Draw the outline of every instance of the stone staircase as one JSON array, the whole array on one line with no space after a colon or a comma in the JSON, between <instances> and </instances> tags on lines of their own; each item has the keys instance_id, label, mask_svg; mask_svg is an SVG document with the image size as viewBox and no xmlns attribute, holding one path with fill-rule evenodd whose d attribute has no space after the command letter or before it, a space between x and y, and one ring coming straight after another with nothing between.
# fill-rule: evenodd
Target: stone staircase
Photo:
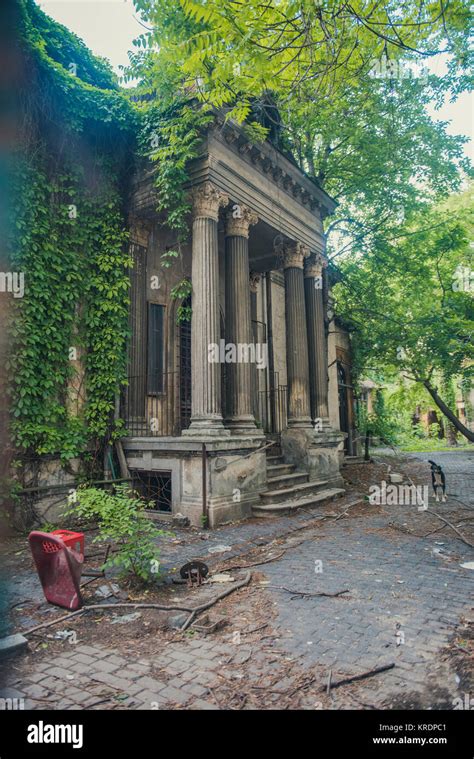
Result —
<instances>
[{"instance_id":1,"label":"stone staircase","mask_svg":"<svg viewBox=\"0 0 474 759\"><path fill-rule=\"evenodd\" d=\"M285 462L280 446L276 441L271 447L267 448L267 490L260 493L260 502L252 507L252 515L261 517L287 516L302 507L312 507L344 494L345 490L341 488L329 487L326 480L315 480L309 481L309 475L307 471L296 470L296 466Z\"/></svg>"}]
</instances>

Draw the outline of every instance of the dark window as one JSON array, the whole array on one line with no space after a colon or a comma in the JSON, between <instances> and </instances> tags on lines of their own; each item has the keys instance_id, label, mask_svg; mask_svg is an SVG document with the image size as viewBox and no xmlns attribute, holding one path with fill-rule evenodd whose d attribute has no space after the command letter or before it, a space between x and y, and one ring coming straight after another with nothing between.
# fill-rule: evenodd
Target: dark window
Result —
<instances>
[{"instance_id":1,"label":"dark window","mask_svg":"<svg viewBox=\"0 0 474 759\"><path fill-rule=\"evenodd\" d=\"M163 392L163 364L164 342L164 306L150 303L148 310L148 359L147 382L147 390L148 394L155 394Z\"/></svg>"},{"instance_id":2,"label":"dark window","mask_svg":"<svg viewBox=\"0 0 474 759\"><path fill-rule=\"evenodd\" d=\"M152 510L171 512L172 508L171 471L157 471L152 474L148 472L136 471L132 473L133 483L133 488L138 494L142 498L147 501L147 506Z\"/></svg>"}]
</instances>

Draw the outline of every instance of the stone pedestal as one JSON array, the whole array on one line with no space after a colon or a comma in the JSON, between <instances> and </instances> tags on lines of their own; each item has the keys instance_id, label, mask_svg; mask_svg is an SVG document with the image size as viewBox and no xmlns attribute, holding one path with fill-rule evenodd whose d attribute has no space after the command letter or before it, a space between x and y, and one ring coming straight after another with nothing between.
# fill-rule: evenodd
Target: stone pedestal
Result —
<instances>
[{"instance_id":1,"label":"stone pedestal","mask_svg":"<svg viewBox=\"0 0 474 759\"><path fill-rule=\"evenodd\" d=\"M240 438L236 447L237 439L232 436L225 442L212 441L206 444L204 465L202 451L195 455L188 456L182 460L182 496L180 506L181 513L189 518L191 523L196 526L203 526L203 478L205 478L205 487L206 509L208 517L208 527L214 528L220 525L250 517L253 505L260 501L260 492L266 489L266 457L265 450L259 450L259 442L252 438Z\"/></svg>"},{"instance_id":2,"label":"stone pedestal","mask_svg":"<svg viewBox=\"0 0 474 759\"><path fill-rule=\"evenodd\" d=\"M285 461L295 464L298 469L308 471L310 480L325 480L328 487L344 487L344 482L340 472L340 458L338 448L345 438L345 433L331 429L319 432L313 429L287 429L282 433L281 440L282 448Z\"/></svg>"},{"instance_id":3,"label":"stone pedestal","mask_svg":"<svg viewBox=\"0 0 474 759\"><path fill-rule=\"evenodd\" d=\"M218 221L219 208L228 204L228 196L221 192L211 182L206 182L192 190L193 212L192 245L192 319L191 328L192 410L190 427L181 434L187 436L210 437L227 436L231 433L224 428L221 410L221 364L210 360L211 345L219 345L220 336L219 321Z\"/></svg>"}]
</instances>

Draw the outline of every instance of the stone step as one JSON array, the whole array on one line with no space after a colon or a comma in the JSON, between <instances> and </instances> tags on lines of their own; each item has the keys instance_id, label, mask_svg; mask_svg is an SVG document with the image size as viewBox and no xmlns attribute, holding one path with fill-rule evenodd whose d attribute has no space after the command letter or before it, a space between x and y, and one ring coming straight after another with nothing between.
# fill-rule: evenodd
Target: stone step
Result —
<instances>
[{"instance_id":1,"label":"stone step","mask_svg":"<svg viewBox=\"0 0 474 759\"><path fill-rule=\"evenodd\" d=\"M261 503L252 506L252 515L257 517L270 518L268 517L288 516L301 508L317 506L341 496L345 494L346 490L339 488L328 488L305 498L269 503Z\"/></svg>"},{"instance_id":2,"label":"stone step","mask_svg":"<svg viewBox=\"0 0 474 759\"><path fill-rule=\"evenodd\" d=\"M365 460L363 456L345 456L342 465L345 466L351 464L358 464L369 463L371 462Z\"/></svg>"},{"instance_id":3,"label":"stone step","mask_svg":"<svg viewBox=\"0 0 474 759\"><path fill-rule=\"evenodd\" d=\"M282 455L282 452L281 445L277 443L272 444L274 445L269 446L266 450L267 455L278 455L278 456ZM267 443L268 443L272 441L267 441Z\"/></svg>"},{"instance_id":4,"label":"stone step","mask_svg":"<svg viewBox=\"0 0 474 759\"><path fill-rule=\"evenodd\" d=\"M276 477L281 475L290 474L295 471L295 465L293 464L282 463L282 464L271 465L267 465L267 477L271 478Z\"/></svg>"},{"instance_id":5,"label":"stone step","mask_svg":"<svg viewBox=\"0 0 474 759\"><path fill-rule=\"evenodd\" d=\"M327 484L327 480L314 480L311 481L285 488L280 488L264 491L260 493L261 502L266 503L275 503L289 500L295 498L302 497L316 493L325 487ZM308 474L303 472L302 474Z\"/></svg>"},{"instance_id":6,"label":"stone step","mask_svg":"<svg viewBox=\"0 0 474 759\"><path fill-rule=\"evenodd\" d=\"M287 489L295 485L306 483L309 476L307 472L295 472L275 477L267 478L267 487L274 491L274 490Z\"/></svg>"},{"instance_id":7,"label":"stone step","mask_svg":"<svg viewBox=\"0 0 474 759\"><path fill-rule=\"evenodd\" d=\"M267 455L266 460L267 458L267 465L274 465L282 463L286 463L284 461L284 457L281 455Z\"/></svg>"}]
</instances>

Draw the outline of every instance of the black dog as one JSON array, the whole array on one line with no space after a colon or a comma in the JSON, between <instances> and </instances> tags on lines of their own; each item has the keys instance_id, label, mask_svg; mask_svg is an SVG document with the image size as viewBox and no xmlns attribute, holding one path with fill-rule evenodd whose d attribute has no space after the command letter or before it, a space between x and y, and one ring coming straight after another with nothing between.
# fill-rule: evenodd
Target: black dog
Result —
<instances>
[{"instance_id":1,"label":"black dog","mask_svg":"<svg viewBox=\"0 0 474 759\"><path fill-rule=\"evenodd\" d=\"M438 490L441 490L442 494L442 502L446 502L446 484L445 475L441 467L441 466L430 460L428 461L431 465L432 484L436 499L437 502L439 502L439 494Z\"/></svg>"}]
</instances>

